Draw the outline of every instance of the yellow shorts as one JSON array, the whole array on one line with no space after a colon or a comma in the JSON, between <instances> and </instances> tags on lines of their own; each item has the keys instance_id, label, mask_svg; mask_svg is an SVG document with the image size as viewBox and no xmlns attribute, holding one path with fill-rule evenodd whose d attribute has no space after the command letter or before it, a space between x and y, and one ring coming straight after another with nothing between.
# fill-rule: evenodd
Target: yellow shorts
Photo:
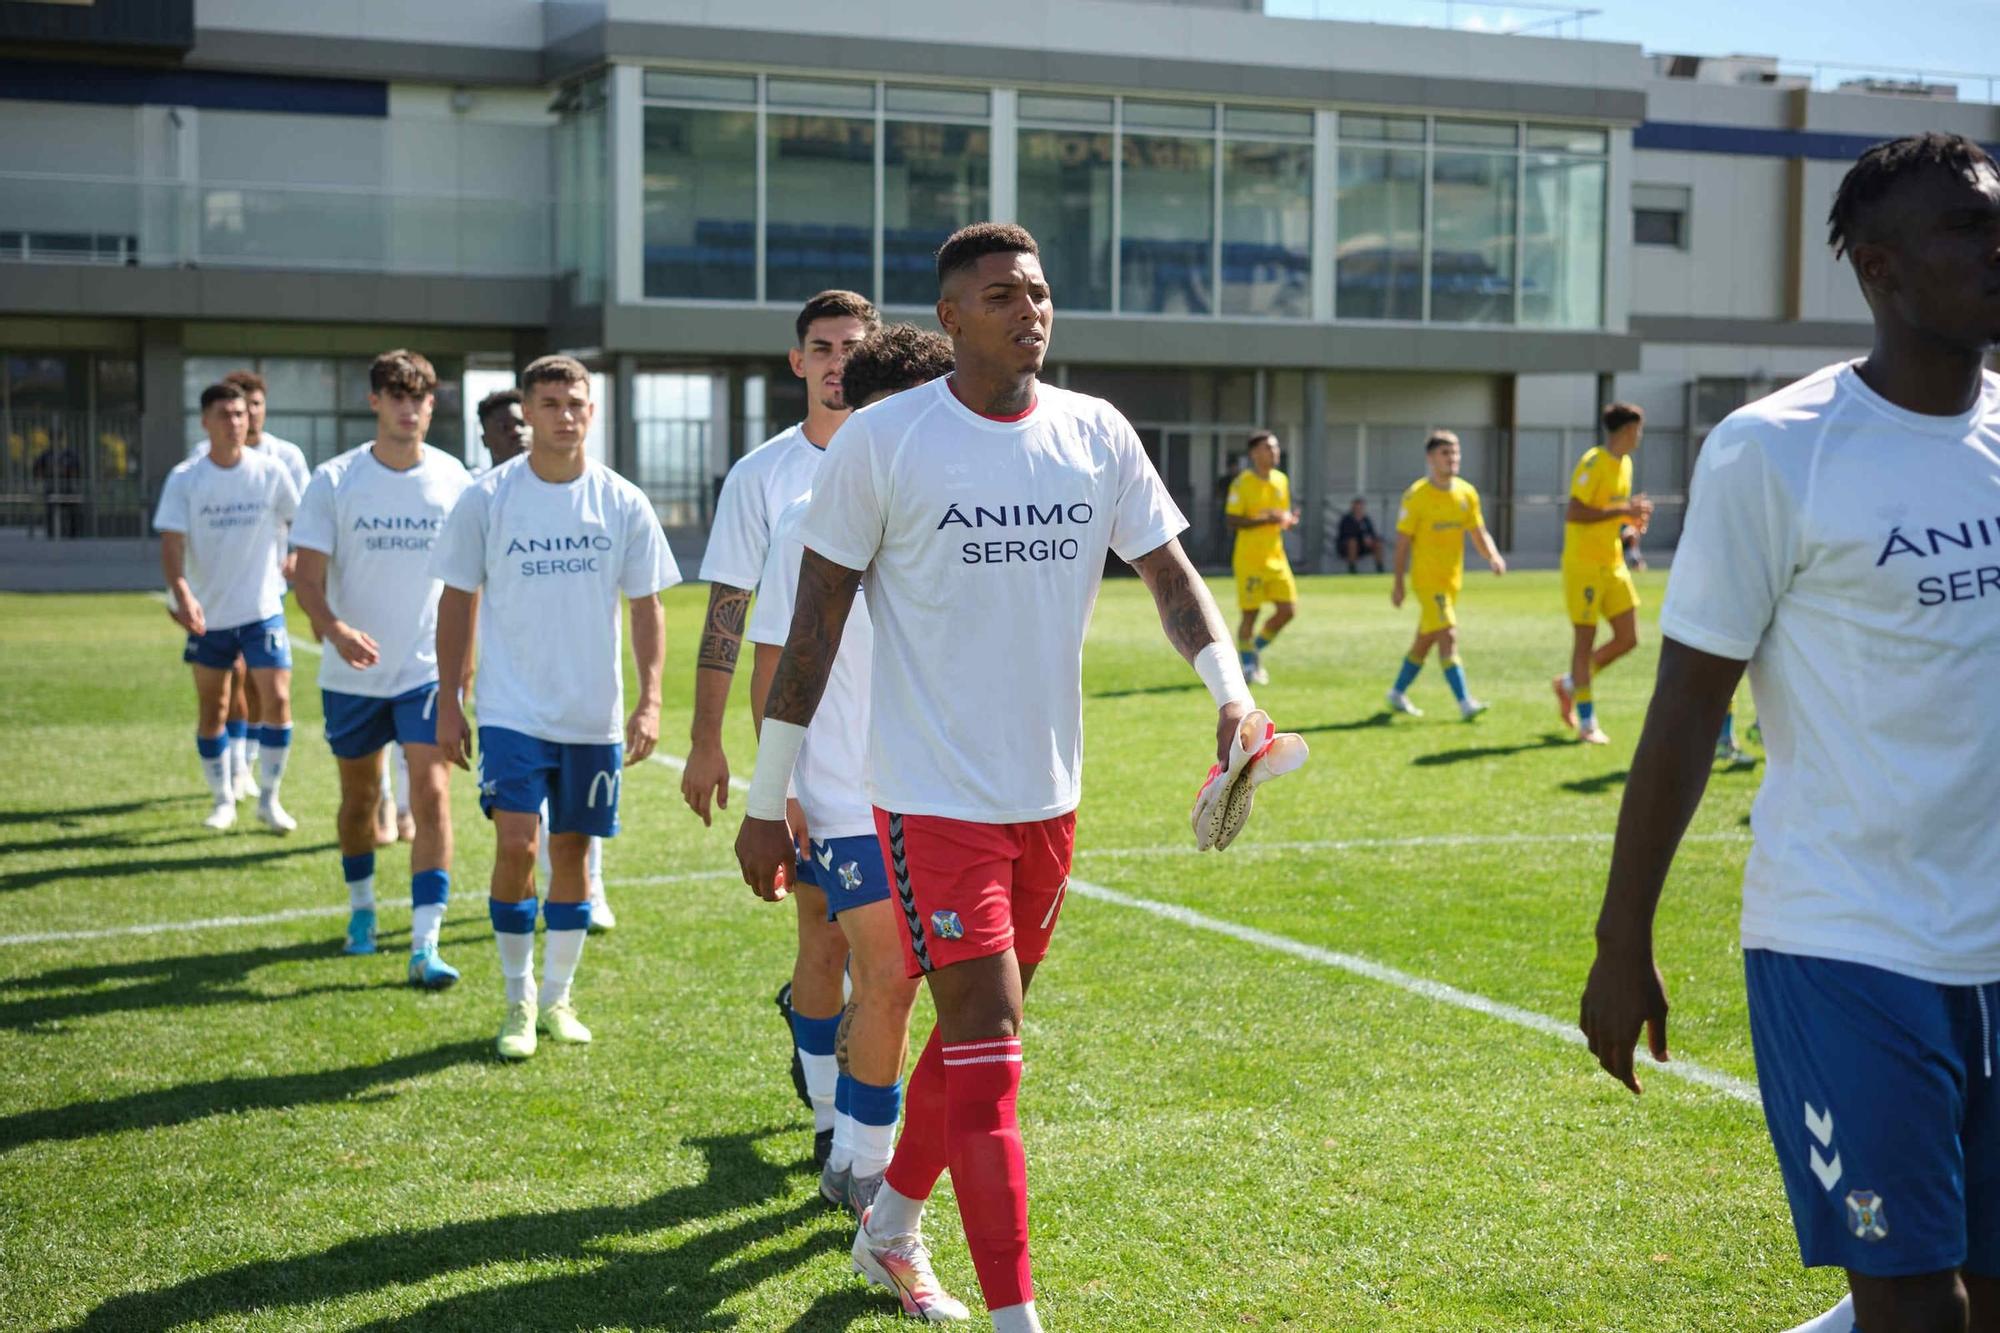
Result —
<instances>
[{"instance_id":1,"label":"yellow shorts","mask_svg":"<svg viewBox=\"0 0 2000 1333\"><path fill-rule=\"evenodd\" d=\"M1455 593L1446 589L1428 590L1416 587L1412 593L1420 608L1418 635L1428 635L1456 626Z\"/></svg>"},{"instance_id":2,"label":"yellow shorts","mask_svg":"<svg viewBox=\"0 0 2000 1333\"><path fill-rule=\"evenodd\" d=\"M1636 608L1640 605L1629 569L1621 563L1615 566L1574 566L1565 564L1562 570L1567 611L1572 625L1593 626L1603 619L1612 619Z\"/></svg>"},{"instance_id":3,"label":"yellow shorts","mask_svg":"<svg viewBox=\"0 0 2000 1333\"><path fill-rule=\"evenodd\" d=\"M1236 580L1239 609L1246 612L1255 610L1268 603L1296 603L1297 591L1293 574L1289 567L1266 567L1236 572Z\"/></svg>"}]
</instances>

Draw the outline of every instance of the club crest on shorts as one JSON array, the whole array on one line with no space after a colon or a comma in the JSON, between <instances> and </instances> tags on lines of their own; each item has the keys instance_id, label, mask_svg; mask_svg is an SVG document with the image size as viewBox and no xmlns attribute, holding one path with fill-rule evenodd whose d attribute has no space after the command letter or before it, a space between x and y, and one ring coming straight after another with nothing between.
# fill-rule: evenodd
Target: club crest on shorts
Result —
<instances>
[{"instance_id":1,"label":"club crest on shorts","mask_svg":"<svg viewBox=\"0 0 2000 1333\"><path fill-rule=\"evenodd\" d=\"M964 937L964 927L957 912L946 910L938 910L933 913L931 920L932 932L939 938L945 940L958 940Z\"/></svg>"},{"instance_id":2,"label":"club crest on shorts","mask_svg":"<svg viewBox=\"0 0 2000 1333\"><path fill-rule=\"evenodd\" d=\"M858 891L862 887L863 876L859 869L857 861L850 860L839 867L837 872L842 890L852 893Z\"/></svg>"},{"instance_id":3,"label":"club crest on shorts","mask_svg":"<svg viewBox=\"0 0 2000 1333\"><path fill-rule=\"evenodd\" d=\"M1879 1241L1887 1237L1888 1231L1882 1199L1872 1191L1857 1190L1848 1192L1845 1200L1849 1227L1853 1235L1865 1241Z\"/></svg>"}]
</instances>

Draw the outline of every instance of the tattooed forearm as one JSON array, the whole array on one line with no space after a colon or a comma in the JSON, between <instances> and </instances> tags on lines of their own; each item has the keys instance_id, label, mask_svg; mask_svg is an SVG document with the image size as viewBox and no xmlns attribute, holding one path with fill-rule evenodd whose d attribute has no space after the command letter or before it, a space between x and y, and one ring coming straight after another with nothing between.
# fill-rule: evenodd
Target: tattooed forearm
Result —
<instances>
[{"instance_id":1,"label":"tattooed forearm","mask_svg":"<svg viewBox=\"0 0 2000 1333\"><path fill-rule=\"evenodd\" d=\"M737 663L751 595L748 590L718 583L711 585L710 599L697 661L697 670L712 670L728 675L733 673Z\"/></svg>"},{"instance_id":2,"label":"tattooed forearm","mask_svg":"<svg viewBox=\"0 0 2000 1333\"><path fill-rule=\"evenodd\" d=\"M791 629L765 708L764 717L803 726L809 723L824 691L860 579L860 572L832 563L808 548L802 559Z\"/></svg>"},{"instance_id":3,"label":"tattooed forearm","mask_svg":"<svg viewBox=\"0 0 2000 1333\"><path fill-rule=\"evenodd\" d=\"M1133 561L1133 567L1152 592L1168 640L1185 659L1191 660L1210 643L1228 643L1228 631L1213 600L1176 539Z\"/></svg>"}]
</instances>

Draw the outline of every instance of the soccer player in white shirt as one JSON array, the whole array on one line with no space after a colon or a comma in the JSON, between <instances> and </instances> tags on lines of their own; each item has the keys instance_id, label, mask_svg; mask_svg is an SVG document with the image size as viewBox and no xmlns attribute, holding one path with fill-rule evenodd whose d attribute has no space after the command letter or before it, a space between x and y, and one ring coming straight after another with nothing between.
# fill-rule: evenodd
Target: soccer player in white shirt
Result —
<instances>
[{"instance_id":1,"label":"soccer player in white shirt","mask_svg":"<svg viewBox=\"0 0 2000 1333\"><path fill-rule=\"evenodd\" d=\"M258 795L255 776L258 766L259 741L250 722L261 714L254 680L240 655L233 670L227 729L238 800ZM248 414L248 431L244 447L266 453L284 466L302 497L312 470L300 447L265 431L267 392L265 379L254 370L243 368L231 372L221 380L242 390ZM288 584L293 572L293 565L282 530L273 553ZM207 450L206 440L197 446L196 453Z\"/></svg>"},{"instance_id":2,"label":"soccer player in white shirt","mask_svg":"<svg viewBox=\"0 0 2000 1333\"><path fill-rule=\"evenodd\" d=\"M900 938L901 926L865 786L872 634L865 606L859 597L845 626L828 684L801 750L793 784L808 832L807 859L827 907L849 945L853 996L841 1023L833 1142L820 1179L823 1196L859 1216L873 1200L889 1163L900 1108L909 1019L918 984L906 971ZM936 333L897 323L870 334L850 356L842 374L846 395L859 408L951 373L952 347ZM760 652L781 651L789 632L803 548L797 534L809 504L809 496L792 501L777 519L746 636Z\"/></svg>"},{"instance_id":3,"label":"soccer player in white shirt","mask_svg":"<svg viewBox=\"0 0 2000 1333\"><path fill-rule=\"evenodd\" d=\"M774 523L787 505L809 491L825 447L850 413L841 375L848 355L880 322L874 306L856 293L830 289L808 300L795 319L796 346L789 351L791 369L806 382L808 417L742 457L726 476L701 567L701 578L712 586L698 653L690 752L681 781L685 801L708 824L712 805L726 806L730 774L720 732L750 602L764 569ZM791 1035L793 1080L801 1098L815 1113L815 1163L823 1166L830 1148L836 1115L835 1041L843 1006L842 970L848 957L846 939L828 917L826 901L802 852L793 872L797 901L798 944L792 976L776 996ZM755 655L750 696L753 724L761 727L763 706L780 649L769 645Z\"/></svg>"},{"instance_id":4,"label":"soccer player in white shirt","mask_svg":"<svg viewBox=\"0 0 2000 1333\"><path fill-rule=\"evenodd\" d=\"M634 484L587 458L583 444L593 414L588 371L569 356L545 356L528 365L520 378L533 439L529 453L476 479L452 511L438 539L430 569L445 584L438 608L437 653L440 682L465 680L477 602L479 669L475 690L480 723L477 750L481 805L495 825L496 848L489 903L509 1008L497 1044L502 1058L524 1059L536 1052L537 1019L557 1042L588 1043L592 1034L577 1018L569 993L590 920L585 863L590 836L615 837L622 768L646 759L657 745L665 622L657 594L680 579L652 504ZM436 741L444 760L467 768L472 748L461 700L448 688L438 696ZM546 934L541 988L533 982L535 871L545 802L552 872L543 914ZM618 599L628 598L639 689L637 703L621 728L623 681Z\"/></svg>"},{"instance_id":5,"label":"soccer player in white shirt","mask_svg":"<svg viewBox=\"0 0 2000 1333\"><path fill-rule=\"evenodd\" d=\"M408 980L417 987L440 990L458 980L458 972L438 956L437 941L448 898L452 845L447 768L434 742L437 694L436 612L441 586L428 569L437 534L471 479L459 460L424 443L435 406L436 372L424 356L400 348L378 356L371 367L369 400L377 419L377 438L320 466L307 487L291 535L297 558L294 586L324 650L320 673L327 741L337 761L341 790L337 829L350 910L345 953L359 955L375 953L375 812L380 793L383 751L393 741L404 748L416 835L411 848L412 928Z\"/></svg>"},{"instance_id":6,"label":"soccer player in white shirt","mask_svg":"<svg viewBox=\"0 0 2000 1333\"><path fill-rule=\"evenodd\" d=\"M476 409L483 444L488 454L490 468L496 468L525 452L528 446L529 432L522 409L522 396L517 388L508 388L491 392L481 400ZM590 934L603 934L615 928L615 917L605 894L602 864L603 839L591 837L586 860L590 914ZM539 845L537 867L545 883L551 873L546 832L546 815L544 811L544 835Z\"/></svg>"},{"instance_id":7,"label":"soccer player in white shirt","mask_svg":"<svg viewBox=\"0 0 2000 1333\"><path fill-rule=\"evenodd\" d=\"M153 522L161 537L161 562L171 599L170 614L188 633L183 660L192 665L198 702L197 749L215 803L203 824L221 830L234 824L237 787L228 757L226 721L233 664L241 655L258 684L261 787L257 814L268 827L285 834L297 826L277 797L290 746L290 652L281 603L282 577L272 551L297 509L299 494L288 472L268 455L246 449L248 414L243 392L234 385L218 382L201 395L201 418L210 447L175 466L164 484Z\"/></svg>"},{"instance_id":8,"label":"soccer player in white shirt","mask_svg":"<svg viewBox=\"0 0 2000 1333\"><path fill-rule=\"evenodd\" d=\"M1154 594L1169 641L1198 668L1217 700L1217 751L1228 760L1252 708L1229 630L1176 538L1186 526L1128 422L1107 402L1038 383L1054 313L1033 237L1015 225L984 223L958 231L939 251L939 319L955 347L955 374L857 413L838 434L813 485L794 622L774 681L737 850L746 881L764 898L782 896L792 856L783 800L800 744L826 684L856 590L864 585L874 634L868 787L903 921L907 972L927 977L939 1022L909 1081L903 1136L853 1247L857 1268L897 1292L906 1312L934 1320L956 1317L931 1272L919 1229L923 1201L948 1165L985 1302L1002 1333L1039 1329L1028 1262L1026 1170L1014 1108L1021 1083L1021 999L1047 949L1068 880L1081 781L1081 647L1109 550L1132 563Z\"/></svg>"},{"instance_id":9,"label":"soccer player in white shirt","mask_svg":"<svg viewBox=\"0 0 2000 1333\"><path fill-rule=\"evenodd\" d=\"M1843 179L1830 214L1830 242L1851 261L1874 318L1874 348L1864 360L1831 366L1732 414L1703 443L1664 608L1658 681L1626 790L1580 1023L1601 1065L1637 1093L1633 1048L1643 1026L1654 1058L1667 1058L1665 989L1653 955L1652 920L1674 852L1705 785L1717 728L1747 662L1769 764L1755 807L1741 918L1750 1021L1763 1101L1805 1263L1846 1269L1858 1329L1947 1333L2000 1328L2000 856L2000 826L1984 800L2000 761L2000 711L1986 701L2000 653L2000 378L1982 367L2000 337L2000 167L1973 141L1928 133L1872 146Z\"/></svg>"}]
</instances>

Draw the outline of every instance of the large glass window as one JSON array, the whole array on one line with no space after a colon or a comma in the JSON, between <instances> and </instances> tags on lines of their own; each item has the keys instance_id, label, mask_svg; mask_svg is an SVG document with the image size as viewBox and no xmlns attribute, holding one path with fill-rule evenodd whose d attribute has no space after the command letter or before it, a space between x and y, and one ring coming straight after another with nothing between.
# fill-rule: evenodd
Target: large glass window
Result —
<instances>
[{"instance_id":1,"label":"large glass window","mask_svg":"<svg viewBox=\"0 0 2000 1333\"><path fill-rule=\"evenodd\" d=\"M1423 318L1422 291L1424 212L1424 150L1343 144L1340 150L1337 204L1336 317L1343 319L1416 320Z\"/></svg>"},{"instance_id":2,"label":"large glass window","mask_svg":"<svg viewBox=\"0 0 2000 1333\"><path fill-rule=\"evenodd\" d=\"M1310 143L1224 142L1223 185L1222 312L1227 315L1304 317L1309 316L1312 214L1312 147Z\"/></svg>"},{"instance_id":3,"label":"large glass window","mask_svg":"<svg viewBox=\"0 0 2000 1333\"><path fill-rule=\"evenodd\" d=\"M1113 224L1113 136L1103 132L1027 129L1019 135L1018 170L1019 221L1039 240L1044 270L1059 308L1102 311L1111 309L1111 239Z\"/></svg>"},{"instance_id":4,"label":"large glass window","mask_svg":"<svg viewBox=\"0 0 2000 1333\"><path fill-rule=\"evenodd\" d=\"M825 115L771 114L767 120L766 266L768 299L783 302L804 300L825 289L836 288L870 294L874 286L874 162L876 123L872 120Z\"/></svg>"},{"instance_id":5,"label":"large glass window","mask_svg":"<svg viewBox=\"0 0 2000 1333\"><path fill-rule=\"evenodd\" d=\"M1516 155L1447 151L1441 147L1434 154L1432 170L1432 233L1430 263L1430 319L1435 322L1506 323L1513 320L1515 223Z\"/></svg>"},{"instance_id":6,"label":"large glass window","mask_svg":"<svg viewBox=\"0 0 2000 1333\"><path fill-rule=\"evenodd\" d=\"M890 122L885 125L884 159L883 280L881 299L889 303L929 305L938 297L934 258L937 248L955 229L990 216L990 130L983 126Z\"/></svg>"},{"instance_id":7,"label":"large glass window","mask_svg":"<svg viewBox=\"0 0 2000 1333\"><path fill-rule=\"evenodd\" d=\"M646 296L750 300L756 298L756 114L749 110L710 110L655 106L646 108L644 119L644 288Z\"/></svg>"},{"instance_id":8,"label":"large glass window","mask_svg":"<svg viewBox=\"0 0 2000 1333\"><path fill-rule=\"evenodd\" d=\"M1127 311L1187 314L1207 314L1213 307L1214 171L1214 140L1136 133L1123 139L1122 226L1120 261L1120 309Z\"/></svg>"},{"instance_id":9,"label":"large glass window","mask_svg":"<svg viewBox=\"0 0 2000 1333\"><path fill-rule=\"evenodd\" d=\"M1606 165L1604 161L1533 155L1524 164L1522 271L1520 318L1524 325L1566 328L1596 327L1602 323L1605 222L1606 218Z\"/></svg>"}]
</instances>

